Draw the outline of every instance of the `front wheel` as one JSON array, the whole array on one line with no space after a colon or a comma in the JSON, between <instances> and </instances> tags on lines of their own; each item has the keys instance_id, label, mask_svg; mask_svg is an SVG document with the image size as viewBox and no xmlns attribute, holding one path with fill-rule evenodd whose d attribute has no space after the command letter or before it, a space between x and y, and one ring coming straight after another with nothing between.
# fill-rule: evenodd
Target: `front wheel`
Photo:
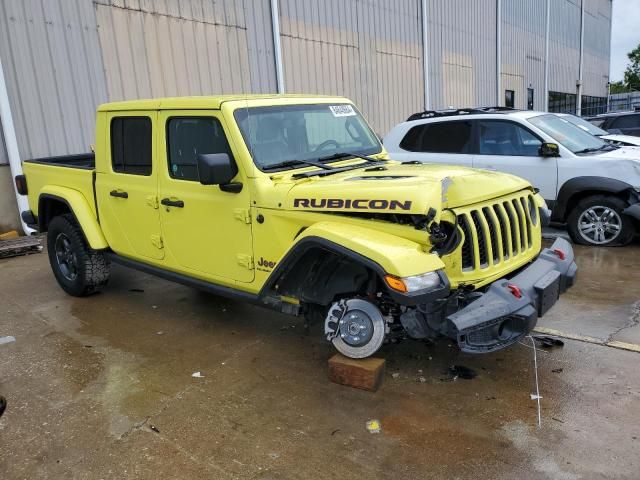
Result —
<instances>
[{"instance_id":1,"label":"front wheel","mask_svg":"<svg viewBox=\"0 0 640 480\"><path fill-rule=\"evenodd\" d=\"M374 354L383 344L386 333L386 323L380 310L372 302L362 299L354 298L337 302L330 307L325 323L325 331L335 348L345 356L356 359L365 358Z\"/></svg>"},{"instance_id":2,"label":"front wheel","mask_svg":"<svg viewBox=\"0 0 640 480\"><path fill-rule=\"evenodd\" d=\"M585 245L598 246L619 246L629 244L635 235L634 226L631 219L621 213L627 206L624 201L617 197L601 195L594 195L580 200L570 213L568 219L568 230L574 242Z\"/></svg>"},{"instance_id":3,"label":"front wheel","mask_svg":"<svg viewBox=\"0 0 640 480\"><path fill-rule=\"evenodd\" d=\"M49 225L47 235L47 247L50 264L57 281L65 292L73 296L85 296L95 292L109 280L109 263L102 253L90 249L84 238L80 227L74 217L68 213L54 218Z\"/></svg>"}]
</instances>

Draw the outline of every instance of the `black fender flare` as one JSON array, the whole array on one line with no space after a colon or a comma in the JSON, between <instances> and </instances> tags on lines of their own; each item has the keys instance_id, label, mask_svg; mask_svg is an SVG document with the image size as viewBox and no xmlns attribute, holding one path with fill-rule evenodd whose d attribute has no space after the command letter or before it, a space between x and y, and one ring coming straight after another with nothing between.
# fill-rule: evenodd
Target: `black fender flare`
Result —
<instances>
[{"instance_id":1,"label":"black fender flare","mask_svg":"<svg viewBox=\"0 0 640 480\"><path fill-rule=\"evenodd\" d=\"M447 296L450 291L450 284L445 274L439 271L441 279L441 288L429 291L418 291L410 293L404 293L393 290L384 282L385 271L377 262L343 246L321 237L309 236L298 241L283 257L272 272L262 288L258 296L263 299L283 294L278 291L284 278L291 277L299 282L303 277L306 281L308 270L301 270L305 266L305 257L316 249L334 256L337 261L350 261L354 264L359 265L372 272L381 280L381 284L386 288L386 292L397 303L409 306L430 303L437 299ZM322 300L321 304L330 303L333 299L331 295L324 296L319 292L314 298ZM295 283L298 287L303 287L304 283ZM303 301L310 299L295 297Z\"/></svg>"},{"instance_id":2,"label":"black fender flare","mask_svg":"<svg viewBox=\"0 0 640 480\"><path fill-rule=\"evenodd\" d=\"M580 177L575 177L567 181L561 186L552 210L552 221L562 222L566 220L567 215L569 214L568 207L572 198L577 194L588 191L618 194L629 191L633 191L633 186L622 181L606 177L596 176L582 176Z\"/></svg>"}]
</instances>

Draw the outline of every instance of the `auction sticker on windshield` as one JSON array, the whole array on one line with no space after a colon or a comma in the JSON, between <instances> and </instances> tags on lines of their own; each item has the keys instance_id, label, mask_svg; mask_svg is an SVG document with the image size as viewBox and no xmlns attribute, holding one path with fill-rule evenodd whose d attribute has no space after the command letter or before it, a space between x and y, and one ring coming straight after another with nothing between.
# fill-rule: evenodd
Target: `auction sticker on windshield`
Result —
<instances>
[{"instance_id":1,"label":"auction sticker on windshield","mask_svg":"<svg viewBox=\"0 0 640 480\"><path fill-rule=\"evenodd\" d=\"M334 117L355 116L356 112L351 105L345 104L347 105L333 105L329 107Z\"/></svg>"}]
</instances>

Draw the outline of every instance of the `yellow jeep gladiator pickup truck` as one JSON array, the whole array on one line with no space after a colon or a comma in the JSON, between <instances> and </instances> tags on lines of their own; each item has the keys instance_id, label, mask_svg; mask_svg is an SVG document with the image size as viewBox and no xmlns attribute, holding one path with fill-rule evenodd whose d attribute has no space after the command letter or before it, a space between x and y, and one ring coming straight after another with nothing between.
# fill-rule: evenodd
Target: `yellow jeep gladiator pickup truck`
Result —
<instances>
[{"instance_id":1,"label":"yellow jeep gladiator pickup truck","mask_svg":"<svg viewBox=\"0 0 640 480\"><path fill-rule=\"evenodd\" d=\"M170 98L101 104L97 113L95 154L26 160L23 175L15 179L21 194L28 194L30 210L21 213L26 222L47 235L49 260L58 283L69 295L88 295L107 283L111 261L218 294L253 302L289 313L323 318L325 336L342 353L355 359L370 356L380 348L386 337L405 334L418 339L452 338L465 352L489 352L511 345L533 328L536 322L574 282L576 268L571 244L559 238L550 248L541 249L541 227L550 217L544 201L525 180L506 174L445 165L429 165L389 160L380 142L354 105L346 98L272 95Z\"/></svg>"}]
</instances>

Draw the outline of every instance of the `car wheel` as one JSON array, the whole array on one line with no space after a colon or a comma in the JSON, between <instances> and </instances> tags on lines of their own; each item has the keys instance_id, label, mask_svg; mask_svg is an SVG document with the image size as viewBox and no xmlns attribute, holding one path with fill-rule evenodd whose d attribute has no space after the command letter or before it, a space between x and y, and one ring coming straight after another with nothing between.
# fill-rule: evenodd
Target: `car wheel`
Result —
<instances>
[{"instance_id":1,"label":"car wheel","mask_svg":"<svg viewBox=\"0 0 640 480\"><path fill-rule=\"evenodd\" d=\"M574 242L585 245L598 246L619 246L628 244L633 238L635 232L632 220L621 213L627 206L623 200L614 196L594 195L583 199L573 208L568 218L568 230Z\"/></svg>"},{"instance_id":2,"label":"car wheel","mask_svg":"<svg viewBox=\"0 0 640 480\"><path fill-rule=\"evenodd\" d=\"M85 296L95 292L109 280L109 262L102 253L90 249L85 240L80 227L74 217L70 213L54 218L49 225L47 235L47 247L50 264L57 281L65 292L73 296Z\"/></svg>"}]
</instances>

